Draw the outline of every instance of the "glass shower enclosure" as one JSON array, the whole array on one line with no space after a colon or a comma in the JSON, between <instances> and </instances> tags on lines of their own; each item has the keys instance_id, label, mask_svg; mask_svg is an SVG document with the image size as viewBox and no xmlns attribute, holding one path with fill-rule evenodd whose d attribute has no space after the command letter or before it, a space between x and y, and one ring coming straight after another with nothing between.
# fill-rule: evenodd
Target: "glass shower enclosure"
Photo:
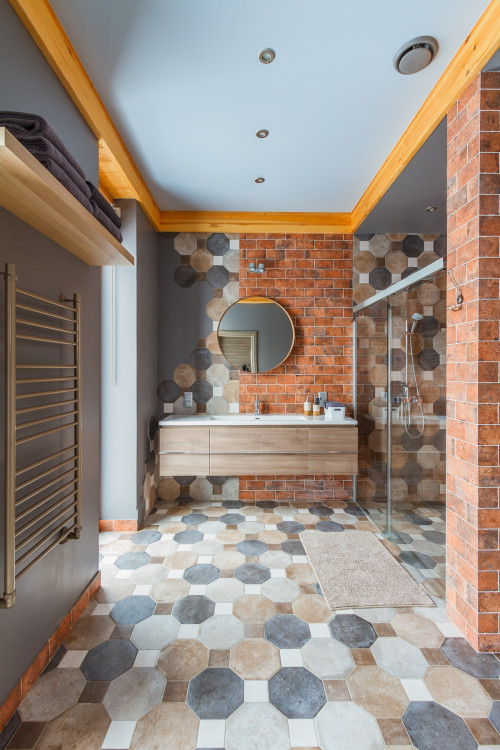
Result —
<instances>
[{"instance_id":1,"label":"glass shower enclosure","mask_svg":"<svg viewBox=\"0 0 500 750\"><path fill-rule=\"evenodd\" d=\"M355 410L359 431L359 472L355 485L355 498L387 539L400 546L402 560L420 571L424 578L433 578L433 594L444 596L446 400L446 279L443 260L439 259L354 307Z\"/></svg>"}]
</instances>

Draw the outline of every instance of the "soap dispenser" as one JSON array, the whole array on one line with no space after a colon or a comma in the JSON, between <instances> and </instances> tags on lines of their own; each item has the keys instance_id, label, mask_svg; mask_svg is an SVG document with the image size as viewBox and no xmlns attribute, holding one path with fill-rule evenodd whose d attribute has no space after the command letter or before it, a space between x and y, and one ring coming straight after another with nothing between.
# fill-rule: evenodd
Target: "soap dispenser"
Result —
<instances>
[{"instance_id":1,"label":"soap dispenser","mask_svg":"<svg viewBox=\"0 0 500 750\"><path fill-rule=\"evenodd\" d=\"M319 397L316 397L313 406L313 417L319 417L320 415L320 404Z\"/></svg>"},{"instance_id":2,"label":"soap dispenser","mask_svg":"<svg viewBox=\"0 0 500 750\"><path fill-rule=\"evenodd\" d=\"M309 399L309 396L307 396L306 400L304 403L304 414L306 417L310 417L312 413L312 405Z\"/></svg>"}]
</instances>

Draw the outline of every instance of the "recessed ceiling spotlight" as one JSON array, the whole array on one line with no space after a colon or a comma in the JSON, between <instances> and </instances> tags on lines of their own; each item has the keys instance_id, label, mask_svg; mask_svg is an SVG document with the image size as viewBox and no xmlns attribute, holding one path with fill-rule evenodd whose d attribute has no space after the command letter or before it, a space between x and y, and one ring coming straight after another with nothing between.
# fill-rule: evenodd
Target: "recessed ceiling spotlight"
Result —
<instances>
[{"instance_id":1,"label":"recessed ceiling spotlight","mask_svg":"<svg viewBox=\"0 0 500 750\"><path fill-rule=\"evenodd\" d=\"M258 184L264 183L265 182L265 178L263 177L259 177L255 179L255 182Z\"/></svg>"},{"instance_id":2,"label":"recessed ceiling spotlight","mask_svg":"<svg viewBox=\"0 0 500 750\"><path fill-rule=\"evenodd\" d=\"M270 132L266 129L261 129L256 132L256 136L261 139L268 137L269 133Z\"/></svg>"},{"instance_id":3,"label":"recessed ceiling spotlight","mask_svg":"<svg viewBox=\"0 0 500 750\"><path fill-rule=\"evenodd\" d=\"M436 55L438 48L438 43L433 37L427 36L421 36L413 39L406 43L399 49L394 58L393 63L396 70L403 75L408 75L416 73L427 67Z\"/></svg>"},{"instance_id":4,"label":"recessed ceiling spotlight","mask_svg":"<svg viewBox=\"0 0 500 750\"><path fill-rule=\"evenodd\" d=\"M425 209L426 212L430 213L434 212L438 210L437 206L430 206Z\"/></svg>"},{"instance_id":5,"label":"recessed ceiling spotlight","mask_svg":"<svg viewBox=\"0 0 500 750\"><path fill-rule=\"evenodd\" d=\"M262 63L267 64L271 63L275 58L275 53L271 48L267 48L260 51L259 55L259 59Z\"/></svg>"}]
</instances>

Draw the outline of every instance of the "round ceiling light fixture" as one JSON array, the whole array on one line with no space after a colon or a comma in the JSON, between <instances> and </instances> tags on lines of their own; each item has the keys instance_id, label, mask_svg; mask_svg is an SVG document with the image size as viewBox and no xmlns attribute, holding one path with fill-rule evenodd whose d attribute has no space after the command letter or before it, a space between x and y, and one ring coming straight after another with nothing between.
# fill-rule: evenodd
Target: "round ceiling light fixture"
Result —
<instances>
[{"instance_id":1,"label":"round ceiling light fixture","mask_svg":"<svg viewBox=\"0 0 500 750\"><path fill-rule=\"evenodd\" d=\"M261 129L256 132L256 136L261 139L267 138L269 134L269 131L266 129Z\"/></svg>"},{"instance_id":2,"label":"round ceiling light fixture","mask_svg":"<svg viewBox=\"0 0 500 750\"><path fill-rule=\"evenodd\" d=\"M267 48L260 51L258 56L260 61L264 64L268 64L272 62L275 58L275 53L271 48Z\"/></svg>"},{"instance_id":3,"label":"round ceiling light fixture","mask_svg":"<svg viewBox=\"0 0 500 750\"><path fill-rule=\"evenodd\" d=\"M438 44L435 38L428 36L421 36L413 39L406 43L399 49L394 58L393 63L396 70L403 75L410 75L419 72L429 65L435 56L438 50Z\"/></svg>"},{"instance_id":4,"label":"round ceiling light fixture","mask_svg":"<svg viewBox=\"0 0 500 750\"><path fill-rule=\"evenodd\" d=\"M265 178L263 177L259 177L255 179L255 183L260 184L265 182Z\"/></svg>"},{"instance_id":5,"label":"round ceiling light fixture","mask_svg":"<svg viewBox=\"0 0 500 750\"><path fill-rule=\"evenodd\" d=\"M430 206L426 208L425 211L429 213L432 213L438 210L438 207L436 206Z\"/></svg>"}]
</instances>

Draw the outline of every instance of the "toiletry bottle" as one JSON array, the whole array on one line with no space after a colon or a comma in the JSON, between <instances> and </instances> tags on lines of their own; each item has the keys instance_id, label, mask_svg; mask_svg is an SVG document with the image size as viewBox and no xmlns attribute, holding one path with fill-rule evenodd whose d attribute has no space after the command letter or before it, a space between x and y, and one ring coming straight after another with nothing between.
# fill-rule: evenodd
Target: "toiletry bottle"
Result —
<instances>
[{"instance_id":1,"label":"toiletry bottle","mask_svg":"<svg viewBox=\"0 0 500 750\"><path fill-rule=\"evenodd\" d=\"M309 396L307 396L306 400L304 403L304 414L306 417L310 417L312 413L312 405L309 399Z\"/></svg>"},{"instance_id":2,"label":"toiletry bottle","mask_svg":"<svg viewBox=\"0 0 500 750\"><path fill-rule=\"evenodd\" d=\"M320 416L320 408L319 397L316 397L313 406L313 417L317 417Z\"/></svg>"}]
</instances>

